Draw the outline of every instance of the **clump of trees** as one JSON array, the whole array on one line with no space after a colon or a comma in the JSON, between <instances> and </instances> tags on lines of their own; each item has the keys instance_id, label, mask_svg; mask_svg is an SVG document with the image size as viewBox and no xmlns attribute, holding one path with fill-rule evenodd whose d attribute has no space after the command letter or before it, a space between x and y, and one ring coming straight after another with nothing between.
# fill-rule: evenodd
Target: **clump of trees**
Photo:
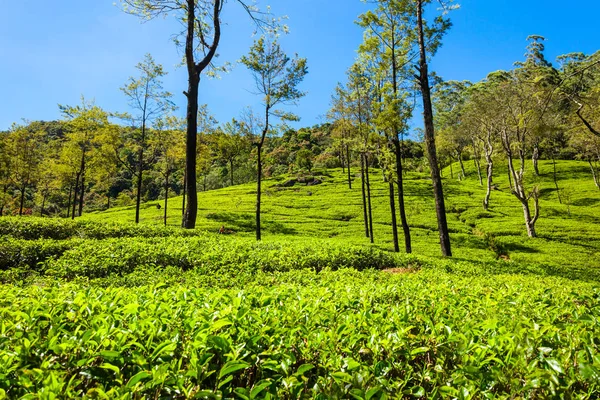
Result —
<instances>
[{"instance_id":1,"label":"clump of trees","mask_svg":"<svg viewBox=\"0 0 600 400\"><path fill-rule=\"evenodd\" d=\"M479 181L483 185L480 166L482 157L486 166L486 192L482 206L487 211L490 207L495 162L502 162L507 166L510 191L523 209L524 222L528 236L537 237L536 223L540 217L540 190L535 178L540 175L539 160L543 157L553 160L553 176L558 200L562 202L555 160L559 158L576 158L588 161L594 181L598 187L598 160L600 160L599 135L592 121L597 121L598 92L600 88L600 60L599 53L588 56L581 54L571 54L558 57L559 67L555 67L544 57L544 37L534 35L529 37L525 60L515 63L515 68L508 71L495 71L480 82L442 82L434 88L435 121L439 131L438 144L451 161L459 162L464 176L463 160L467 158L473 159L479 173Z\"/></svg>"}]
</instances>

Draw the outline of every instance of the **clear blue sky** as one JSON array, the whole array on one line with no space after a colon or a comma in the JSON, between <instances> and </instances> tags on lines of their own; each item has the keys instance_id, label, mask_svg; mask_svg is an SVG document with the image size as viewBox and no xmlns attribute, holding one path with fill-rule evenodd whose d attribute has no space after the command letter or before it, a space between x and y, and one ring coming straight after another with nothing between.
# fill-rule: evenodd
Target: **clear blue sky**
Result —
<instances>
[{"instance_id":1,"label":"clear blue sky","mask_svg":"<svg viewBox=\"0 0 600 400\"><path fill-rule=\"evenodd\" d=\"M166 89L174 93L179 115L184 115L185 106L186 70L176 66L182 57L169 38L178 26L170 20L157 20L142 24L135 17L123 14L110 0L20 0L3 2L0 17L0 131L23 118L31 120L51 120L60 118L57 104L75 105L83 95L109 111L127 111L127 102L119 89L131 75L137 73L134 67L148 51L170 72L165 82ZM513 62L522 59L529 33L546 36L547 55L552 61L559 54L577 51L592 53L600 47L597 25L600 2L592 0L571 3L557 0L462 0L461 9L452 13L453 27L445 38L443 47L433 61L432 68L445 79L478 80L494 70L511 68ZM296 126L308 126L322 122L334 87L354 60L356 49L362 38L362 32L354 23L357 16L368 7L358 0L279 0L270 2L273 14L288 15L291 32L282 41L285 50L308 58L309 73L302 87L309 93L295 110L303 120ZM257 97L251 94L254 80L242 66L236 66L234 71L216 80L203 79L199 102L208 104L211 111L221 123L238 116L245 107L257 104ZM219 60L234 62L246 53L252 42L252 26L236 2L230 0L226 6ZM269 4L260 0L262 6Z\"/></svg>"}]
</instances>

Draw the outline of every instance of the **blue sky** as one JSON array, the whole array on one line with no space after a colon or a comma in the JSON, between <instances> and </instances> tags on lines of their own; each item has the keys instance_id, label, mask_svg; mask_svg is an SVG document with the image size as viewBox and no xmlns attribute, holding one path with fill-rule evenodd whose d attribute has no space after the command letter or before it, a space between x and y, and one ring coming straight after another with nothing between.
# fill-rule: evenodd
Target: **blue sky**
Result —
<instances>
[{"instance_id":1,"label":"blue sky","mask_svg":"<svg viewBox=\"0 0 600 400\"><path fill-rule=\"evenodd\" d=\"M119 89L129 77L136 74L135 66L146 53L151 53L170 73L165 79L165 88L174 94L180 116L185 114L186 70L177 66L182 56L169 38L179 27L171 20L157 20L141 24L135 17L124 14L109 0L21 0L3 2L0 17L0 131L23 118L30 120L51 120L61 118L57 104L76 105L82 95L109 111L127 111L127 101ZM576 51L590 53L598 50L597 17L600 13L600 2L593 0L578 2L577 6L553 0L462 0L460 9L452 13L453 27L445 38L443 47L433 61L432 69L445 79L478 80L494 70L510 68L514 62L523 58L527 35L534 34L546 36L547 57L553 61L557 55ZM353 22L368 6L358 0L273 0L269 3L260 0L259 5L271 5L273 14L288 16L291 33L282 39L284 50L308 58L309 72L302 87L308 94L294 110L303 119L296 126L309 126L323 121L333 89L338 81L343 81L345 71L353 62L363 33ZM202 79L199 102L208 104L211 111L221 123L238 116L245 107L257 105L259 99L252 94L253 79L239 64L232 72L216 80ZM223 37L219 51L219 61L236 62L252 44L252 26L237 3L229 0L224 13Z\"/></svg>"}]
</instances>

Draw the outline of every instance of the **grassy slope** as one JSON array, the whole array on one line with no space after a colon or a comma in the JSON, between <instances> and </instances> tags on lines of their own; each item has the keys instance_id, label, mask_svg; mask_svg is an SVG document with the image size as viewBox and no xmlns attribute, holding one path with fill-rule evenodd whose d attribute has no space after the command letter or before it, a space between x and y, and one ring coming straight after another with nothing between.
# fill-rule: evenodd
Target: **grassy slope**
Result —
<instances>
[{"instance_id":1,"label":"grassy slope","mask_svg":"<svg viewBox=\"0 0 600 400\"><path fill-rule=\"evenodd\" d=\"M559 203L552 176L552 161L540 161L541 176L531 180L541 187L541 216L537 226L539 238L530 239L525 235L521 204L510 194L506 170L503 166L497 166L495 181L498 188L492 194L490 212L484 212L481 205L485 190L478 182L471 162L467 167L467 179L462 182L451 178L449 169L444 170L446 198L454 255L458 259L474 261L495 260L500 253L507 259L523 263L557 265L585 269L600 268L600 193L594 185L585 162L559 161L557 165L559 184L569 205ZM318 186L307 187L303 185L290 188L279 188L274 186L284 178L267 180L263 205L264 241L283 236L290 238L314 237L357 244L369 242L364 236L361 203L360 179L357 174L350 190L341 170L322 171L324 183ZM223 225L234 230L241 236L252 236L254 227L255 184L247 184L198 194L200 209L197 228L215 232ZM407 212L413 238L413 250L415 254L438 257L439 251L437 228L429 179L425 173L409 173L406 180ZM392 249L387 185L383 183L380 171L374 170L371 176L374 216L375 245L386 249ZM125 207L88 215L83 218L94 220L126 221L134 218L134 207ZM145 203L141 212L142 223L160 224L163 211L155 206L163 201ZM181 197L169 199L169 225L179 225L181 211Z\"/></svg>"}]
</instances>

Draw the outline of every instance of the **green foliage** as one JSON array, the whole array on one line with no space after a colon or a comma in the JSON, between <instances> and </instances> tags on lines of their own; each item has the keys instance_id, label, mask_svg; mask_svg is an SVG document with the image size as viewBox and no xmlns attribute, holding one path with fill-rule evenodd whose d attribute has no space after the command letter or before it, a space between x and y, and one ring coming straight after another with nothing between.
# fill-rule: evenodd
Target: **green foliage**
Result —
<instances>
[{"instance_id":1,"label":"green foliage","mask_svg":"<svg viewBox=\"0 0 600 400\"><path fill-rule=\"evenodd\" d=\"M112 222L102 223L86 220L49 219L5 217L0 219L0 236L9 236L13 238L30 240L45 239L63 240L73 238L100 239L126 237L144 237L191 236L201 234L195 231L187 231L171 228L163 228L159 226L145 225L136 226L126 223Z\"/></svg>"},{"instance_id":2,"label":"green foliage","mask_svg":"<svg viewBox=\"0 0 600 400\"><path fill-rule=\"evenodd\" d=\"M259 274L257 281L249 277L236 288L224 290L217 287L158 286L129 289L114 287L98 288L69 284L17 288L9 286L0 287L0 316L6 335L0 347L0 387L10 398L28 395L133 397L344 398L395 398L399 397L460 398L511 397L541 398L570 396L589 397L599 389L597 379L600 362L595 338L600 334L600 303L598 293L592 287L563 280L513 276L463 277L433 269L411 274L390 275L376 272L336 271Z\"/></svg>"}]
</instances>

